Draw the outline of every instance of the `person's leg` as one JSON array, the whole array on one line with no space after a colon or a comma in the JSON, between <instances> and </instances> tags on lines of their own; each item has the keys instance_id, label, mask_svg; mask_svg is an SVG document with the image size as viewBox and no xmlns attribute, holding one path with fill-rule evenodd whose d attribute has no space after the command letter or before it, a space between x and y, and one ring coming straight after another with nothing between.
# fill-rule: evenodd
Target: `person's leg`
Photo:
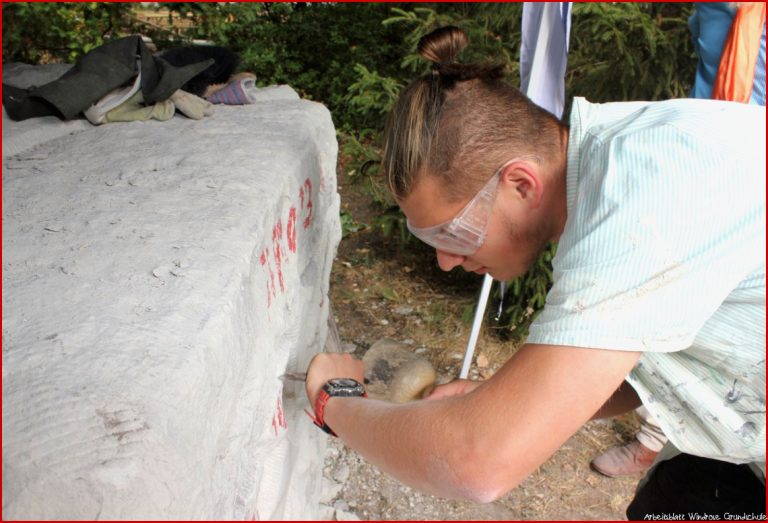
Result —
<instances>
[{"instance_id":1,"label":"person's leg","mask_svg":"<svg viewBox=\"0 0 768 523\"><path fill-rule=\"evenodd\" d=\"M628 507L626 512L628 520L669 519L698 519L702 516L718 516L723 520L726 514L762 519L765 517L766 496L764 483L756 477L748 465L738 465L716 460L684 454L680 454L670 459L659 462L649 472L648 476L640 484L633 500Z\"/></svg>"},{"instance_id":2,"label":"person's leg","mask_svg":"<svg viewBox=\"0 0 768 523\"><path fill-rule=\"evenodd\" d=\"M636 436L636 438L643 446L652 451L658 453L664 446L667 443L668 439L655 419L649 411L643 406L637 408L635 412L640 421L640 429Z\"/></svg>"},{"instance_id":3,"label":"person's leg","mask_svg":"<svg viewBox=\"0 0 768 523\"><path fill-rule=\"evenodd\" d=\"M652 465L658 453L666 443L667 439L662 430L645 407L641 406L635 411L640 421L640 430L633 441L625 445L612 447L592 460L591 465L594 470L608 477L619 477L637 474L646 470Z\"/></svg>"}]
</instances>

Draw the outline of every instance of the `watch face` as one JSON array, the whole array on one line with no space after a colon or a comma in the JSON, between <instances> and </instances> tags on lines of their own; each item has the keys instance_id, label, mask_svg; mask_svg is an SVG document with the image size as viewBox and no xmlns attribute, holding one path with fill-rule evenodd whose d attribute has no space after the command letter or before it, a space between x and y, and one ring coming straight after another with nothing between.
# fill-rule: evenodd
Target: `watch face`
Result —
<instances>
[{"instance_id":1,"label":"watch face","mask_svg":"<svg viewBox=\"0 0 768 523\"><path fill-rule=\"evenodd\" d=\"M350 378L338 378L330 380L334 386L340 387L353 388L360 384L355 380Z\"/></svg>"},{"instance_id":2,"label":"watch face","mask_svg":"<svg viewBox=\"0 0 768 523\"><path fill-rule=\"evenodd\" d=\"M330 396L343 396L347 397L356 396L362 396L365 394L365 390L362 384L355 380L350 378L336 378L328 381L323 388Z\"/></svg>"}]
</instances>

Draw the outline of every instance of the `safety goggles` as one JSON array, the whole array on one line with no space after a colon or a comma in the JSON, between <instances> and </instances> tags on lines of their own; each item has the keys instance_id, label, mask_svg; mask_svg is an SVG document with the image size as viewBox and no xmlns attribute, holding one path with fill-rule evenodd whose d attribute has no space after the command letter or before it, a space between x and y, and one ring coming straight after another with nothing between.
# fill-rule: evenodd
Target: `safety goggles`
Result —
<instances>
[{"instance_id":1,"label":"safety goggles","mask_svg":"<svg viewBox=\"0 0 768 523\"><path fill-rule=\"evenodd\" d=\"M412 234L435 249L462 256L467 256L475 253L485 241L490 217L497 191L501 171L511 162L507 162L496 171L494 175L463 209L451 220L426 228L416 228L407 220L407 227Z\"/></svg>"}]
</instances>

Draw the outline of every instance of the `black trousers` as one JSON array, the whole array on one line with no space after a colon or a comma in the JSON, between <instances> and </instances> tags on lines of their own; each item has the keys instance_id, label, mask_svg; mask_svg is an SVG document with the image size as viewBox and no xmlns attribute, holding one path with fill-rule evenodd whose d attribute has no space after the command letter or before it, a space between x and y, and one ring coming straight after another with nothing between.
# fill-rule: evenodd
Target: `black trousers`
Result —
<instances>
[{"instance_id":1,"label":"black trousers","mask_svg":"<svg viewBox=\"0 0 768 523\"><path fill-rule=\"evenodd\" d=\"M750 520L764 520L766 511L766 488L749 467L686 454L681 454L669 460L661 462L650 471L646 482L637 492L626 513L629 520L691 520L709 518Z\"/></svg>"}]
</instances>

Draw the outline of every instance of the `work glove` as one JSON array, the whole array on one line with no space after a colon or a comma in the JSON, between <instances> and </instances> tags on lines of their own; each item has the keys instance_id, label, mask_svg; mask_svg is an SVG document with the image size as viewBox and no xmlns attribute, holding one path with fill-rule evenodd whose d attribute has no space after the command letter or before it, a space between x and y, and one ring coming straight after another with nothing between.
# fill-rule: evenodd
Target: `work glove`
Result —
<instances>
[{"instance_id":1,"label":"work glove","mask_svg":"<svg viewBox=\"0 0 768 523\"><path fill-rule=\"evenodd\" d=\"M142 121L153 119L164 121L168 120L174 116L174 104L168 100L147 106L143 104L143 95L141 91L137 91L133 96L117 107L111 110L104 115L104 122L119 122Z\"/></svg>"},{"instance_id":2,"label":"work glove","mask_svg":"<svg viewBox=\"0 0 768 523\"><path fill-rule=\"evenodd\" d=\"M195 95L179 89L172 94L170 99L175 107L186 116L192 119L199 120L206 116L211 116L214 112L214 106L209 102Z\"/></svg>"}]
</instances>

